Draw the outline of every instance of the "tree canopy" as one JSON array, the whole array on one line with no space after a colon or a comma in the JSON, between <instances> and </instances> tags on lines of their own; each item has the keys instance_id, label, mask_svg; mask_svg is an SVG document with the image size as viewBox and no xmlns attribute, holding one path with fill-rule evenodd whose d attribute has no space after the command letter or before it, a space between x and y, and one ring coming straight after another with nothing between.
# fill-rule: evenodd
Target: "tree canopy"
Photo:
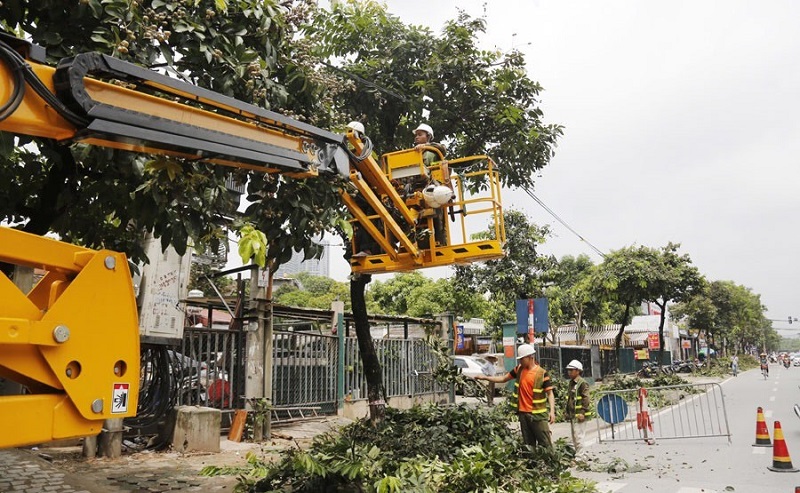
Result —
<instances>
[{"instance_id":1,"label":"tree canopy","mask_svg":"<svg viewBox=\"0 0 800 493\"><path fill-rule=\"evenodd\" d=\"M737 352L751 348L763 348L776 349L779 342L779 337L764 314L765 307L761 303L760 296L748 288L731 281L713 281L707 285L695 296L675 306L672 313L674 318L686 321L688 328L698 330L714 347L727 348Z\"/></svg>"},{"instance_id":2,"label":"tree canopy","mask_svg":"<svg viewBox=\"0 0 800 493\"><path fill-rule=\"evenodd\" d=\"M462 14L447 22L441 34L403 23L375 1L333 2L330 9L321 9L312 1L242 0L84 0L75 5L54 0L28 2L10 0L0 4L3 27L46 47L50 62L82 52L97 51L181 76L200 86L334 130L353 119L364 120L377 149L387 151L410 146L410 131L427 109L438 140L448 142L452 155L491 152L504 171L505 185L531 186L535 172L546 165L563 130L559 125L545 124L538 103L542 87L527 76L524 57L516 52L506 54L479 49L477 40L486 30L486 20ZM233 173L238 183L247 183L247 197L251 204L242 216L235 213L235 202L224 186L231 171L171 158L156 158L82 145L66 146L47 139L33 139L3 134L0 178L10 185L0 192L0 218L39 235L52 231L71 242L126 251L135 261L143 257L140 236L149 230L182 253L190 241L202 246L226 241L225 225L251 223L266 234L273 269L302 249L308 259L322 252L315 238L327 231L340 230L345 213L338 197L336 180L297 180L242 171Z\"/></svg>"},{"instance_id":3,"label":"tree canopy","mask_svg":"<svg viewBox=\"0 0 800 493\"><path fill-rule=\"evenodd\" d=\"M274 301L279 304L307 308L330 309L332 301L344 301L346 310L351 310L349 289L346 283L338 282L328 277L318 276L303 272L296 275L302 287L286 285L278 288L273 295Z\"/></svg>"},{"instance_id":4,"label":"tree canopy","mask_svg":"<svg viewBox=\"0 0 800 493\"><path fill-rule=\"evenodd\" d=\"M593 274L591 281L597 296L602 299L618 303L623 309L616 322L621 324L615 343L616 347L620 348L625 327L638 312L635 307L644 300L655 299L658 295L655 290L656 283L660 275L658 260L658 252L654 249L642 246L636 247L630 246L611 252L605 256L603 261Z\"/></svg>"}]
</instances>

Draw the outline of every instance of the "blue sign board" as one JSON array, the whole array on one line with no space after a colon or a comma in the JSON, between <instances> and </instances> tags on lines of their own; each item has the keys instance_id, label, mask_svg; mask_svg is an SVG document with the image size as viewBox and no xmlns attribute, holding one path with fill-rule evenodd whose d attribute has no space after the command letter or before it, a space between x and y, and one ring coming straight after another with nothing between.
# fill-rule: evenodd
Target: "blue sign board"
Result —
<instances>
[{"instance_id":1,"label":"blue sign board","mask_svg":"<svg viewBox=\"0 0 800 493\"><path fill-rule=\"evenodd\" d=\"M464 349L464 326L462 325L457 325L456 328L456 348L459 349Z\"/></svg>"},{"instance_id":2,"label":"blue sign board","mask_svg":"<svg viewBox=\"0 0 800 493\"><path fill-rule=\"evenodd\" d=\"M547 298L538 298L534 299L516 300L515 304L515 308L517 320L517 334L527 334L532 332L538 334L543 334L548 332L549 326L548 302ZM529 330L533 327L533 331Z\"/></svg>"},{"instance_id":3,"label":"blue sign board","mask_svg":"<svg viewBox=\"0 0 800 493\"><path fill-rule=\"evenodd\" d=\"M608 423L613 425L624 421L628 411L628 406L624 399L620 395L614 394L608 394L599 399L597 406L597 410L598 416Z\"/></svg>"}]
</instances>

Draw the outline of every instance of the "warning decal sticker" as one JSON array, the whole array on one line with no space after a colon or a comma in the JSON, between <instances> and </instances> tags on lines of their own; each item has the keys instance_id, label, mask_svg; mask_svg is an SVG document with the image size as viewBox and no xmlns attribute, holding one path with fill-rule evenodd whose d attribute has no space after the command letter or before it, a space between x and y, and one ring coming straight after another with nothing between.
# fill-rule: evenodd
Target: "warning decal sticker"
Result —
<instances>
[{"instance_id":1,"label":"warning decal sticker","mask_svg":"<svg viewBox=\"0 0 800 493\"><path fill-rule=\"evenodd\" d=\"M126 383L113 383L112 409L112 413L128 413L129 390L130 384Z\"/></svg>"}]
</instances>

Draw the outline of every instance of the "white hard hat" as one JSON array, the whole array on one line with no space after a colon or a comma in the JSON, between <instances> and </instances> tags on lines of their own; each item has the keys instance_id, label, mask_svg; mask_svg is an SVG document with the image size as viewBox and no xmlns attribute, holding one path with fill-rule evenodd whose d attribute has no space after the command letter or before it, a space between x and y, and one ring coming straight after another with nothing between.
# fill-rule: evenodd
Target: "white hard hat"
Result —
<instances>
[{"instance_id":1,"label":"white hard hat","mask_svg":"<svg viewBox=\"0 0 800 493\"><path fill-rule=\"evenodd\" d=\"M413 133L416 133L418 131L424 131L428 133L430 139L433 140L434 138L434 133L432 128L428 125L423 123L424 124L420 124L417 128L413 130Z\"/></svg>"},{"instance_id":2,"label":"white hard hat","mask_svg":"<svg viewBox=\"0 0 800 493\"><path fill-rule=\"evenodd\" d=\"M528 356L535 354L535 350L533 346L529 344L521 344L517 349L518 355L516 359L519 360Z\"/></svg>"},{"instance_id":3,"label":"white hard hat","mask_svg":"<svg viewBox=\"0 0 800 493\"><path fill-rule=\"evenodd\" d=\"M363 134L365 133L365 129L364 125L360 122L356 121L353 121L347 124L347 128L351 129L356 132Z\"/></svg>"},{"instance_id":4,"label":"white hard hat","mask_svg":"<svg viewBox=\"0 0 800 493\"><path fill-rule=\"evenodd\" d=\"M581 371L583 371L583 366L581 362L577 360L572 360L566 367L566 369L575 369Z\"/></svg>"}]
</instances>

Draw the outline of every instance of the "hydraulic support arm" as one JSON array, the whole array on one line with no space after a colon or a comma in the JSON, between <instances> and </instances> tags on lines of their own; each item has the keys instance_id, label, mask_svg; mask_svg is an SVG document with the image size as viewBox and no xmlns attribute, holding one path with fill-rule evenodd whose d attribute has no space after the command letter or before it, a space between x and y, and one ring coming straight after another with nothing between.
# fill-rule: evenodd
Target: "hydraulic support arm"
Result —
<instances>
[{"instance_id":1,"label":"hydraulic support arm","mask_svg":"<svg viewBox=\"0 0 800 493\"><path fill-rule=\"evenodd\" d=\"M107 251L95 251L6 228L0 228L0 262L43 269L48 272L26 296L4 274L0 273L0 376L25 385L32 394L0 397L0 422L4 423L4 432L0 434L0 447L26 445L64 438L98 434L104 419L134 416L137 404L139 381L139 337L137 311L127 260L123 254Z\"/></svg>"}]
</instances>

